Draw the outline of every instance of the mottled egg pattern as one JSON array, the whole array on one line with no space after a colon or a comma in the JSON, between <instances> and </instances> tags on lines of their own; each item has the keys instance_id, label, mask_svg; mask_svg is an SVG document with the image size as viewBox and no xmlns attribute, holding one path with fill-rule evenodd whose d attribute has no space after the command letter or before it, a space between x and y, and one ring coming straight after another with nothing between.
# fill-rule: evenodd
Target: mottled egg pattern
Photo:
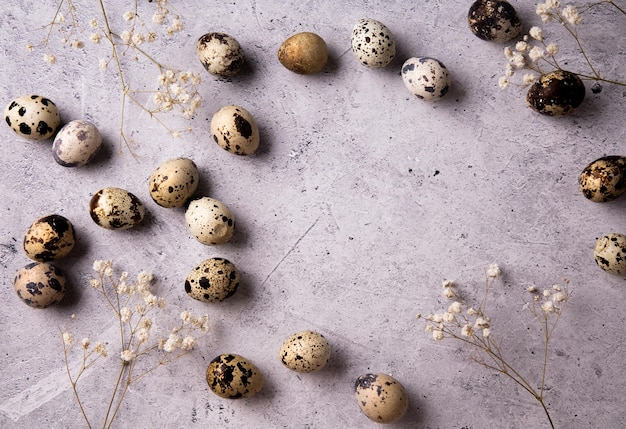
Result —
<instances>
[{"instance_id":1,"label":"mottled egg pattern","mask_svg":"<svg viewBox=\"0 0 626 429\"><path fill-rule=\"evenodd\" d=\"M43 262L33 262L20 269L17 273L14 282L14 289L18 297L26 304L31 307L38 308L44 308L49 306L62 300L66 292L66 277L63 271L51 264Z\"/></svg>"},{"instance_id":2,"label":"mottled egg pattern","mask_svg":"<svg viewBox=\"0 0 626 429\"><path fill-rule=\"evenodd\" d=\"M242 107L232 105L223 107L214 114L212 118L210 128L214 141L222 148L231 153L238 155L251 155L257 150L260 140L259 129L252 115L247 110Z\"/></svg>"},{"instance_id":3,"label":"mottled egg pattern","mask_svg":"<svg viewBox=\"0 0 626 429\"><path fill-rule=\"evenodd\" d=\"M402 67L402 76L404 84L410 93L421 99L428 101L434 101L439 99L448 93L451 82L451 77L445 65L436 59L425 57L419 58L411 58L405 61Z\"/></svg>"},{"instance_id":4,"label":"mottled egg pattern","mask_svg":"<svg viewBox=\"0 0 626 429\"><path fill-rule=\"evenodd\" d=\"M99 191L92 197L89 207L91 217L97 225L107 229L118 230L122 230L131 228L139 224L145 216L145 208L142 202L133 194L121 188L109 187Z\"/></svg>"},{"instance_id":5,"label":"mottled egg pattern","mask_svg":"<svg viewBox=\"0 0 626 429\"><path fill-rule=\"evenodd\" d=\"M209 197L202 197L191 202L188 207L185 214L186 221L190 232L199 242L209 245L214 245L226 243L231 239L234 233L235 221L230 209L220 201Z\"/></svg>"},{"instance_id":6,"label":"mottled egg pattern","mask_svg":"<svg viewBox=\"0 0 626 429\"><path fill-rule=\"evenodd\" d=\"M395 55L396 51L396 45L394 37L390 30L382 23L373 19L365 18L359 20L353 29L351 39L352 50L356 58L363 64L369 67L376 68L385 67L391 62Z\"/></svg>"},{"instance_id":7,"label":"mottled egg pattern","mask_svg":"<svg viewBox=\"0 0 626 429\"><path fill-rule=\"evenodd\" d=\"M200 37L196 45L198 58L206 70L211 74L224 77L231 76L237 74L241 68L244 62L244 52L237 40L228 34L217 32L211 32Z\"/></svg>"},{"instance_id":8,"label":"mottled egg pattern","mask_svg":"<svg viewBox=\"0 0 626 429\"><path fill-rule=\"evenodd\" d=\"M188 295L197 300L205 302L220 302L230 297L235 294L239 286L240 278L239 274L234 264L228 260L223 258L211 258L203 261L190 272L185 281L185 290Z\"/></svg>"},{"instance_id":9,"label":"mottled egg pattern","mask_svg":"<svg viewBox=\"0 0 626 429\"><path fill-rule=\"evenodd\" d=\"M191 159L185 158L176 158L167 161L156 168L149 178L149 191L152 199L159 205L163 207L170 208L179 207L183 205L192 197L198 186L199 182L199 173L196 165Z\"/></svg>"},{"instance_id":10,"label":"mottled egg pattern","mask_svg":"<svg viewBox=\"0 0 626 429\"><path fill-rule=\"evenodd\" d=\"M484 40L499 42L507 42L521 35L522 29L521 22L514 7L508 1L477 0L471 6L468 13L468 21L471 31L478 37Z\"/></svg>"},{"instance_id":11,"label":"mottled egg pattern","mask_svg":"<svg viewBox=\"0 0 626 429\"><path fill-rule=\"evenodd\" d=\"M211 390L217 395L223 398L231 399L246 398L254 396L262 390L264 382L263 376L256 366L242 356L235 354L222 354L211 361L207 369L206 376L207 382Z\"/></svg>"},{"instance_id":12,"label":"mottled egg pattern","mask_svg":"<svg viewBox=\"0 0 626 429\"><path fill-rule=\"evenodd\" d=\"M579 183L580 189L584 196L590 200L596 202L607 202L616 199L626 191L626 157L618 156L607 156L598 159L589 164L582 172L579 177Z\"/></svg>"},{"instance_id":13,"label":"mottled egg pattern","mask_svg":"<svg viewBox=\"0 0 626 429\"><path fill-rule=\"evenodd\" d=\"M86 120L73 120L64 125L55 137L52 148L54 158L56 162L65 167L72 167L81 166L91 162L100 150L102 145L102 137L96 126L92 123Z\"/></svg>"},{"instance_id":14,"label":"mottled egg pattern","mask_svg":"<svg viewBox=\"0 0 626 429\"><path fill-rule=\"evenodd\" d=\"M383 374L370 374L361 375L355 382L355 396L359 406L363 413L370 419L379 423L391 423L396 421L404 416L408 408L408 395L402 384L389 375Z\"/></svg>"},{"instance_id":15,"label":"mottled egg pattern","mask_svg":"<svg viewBox=\"0 0 626 429\"><path fill-rule=\"evenodd\" d=\"M14 132L23 137L35 140L42 140L52 138L60 125L60 116L57 106L50 99L37 95L29 95L16 98L7 105L4 112L6 123Z\"/></svg>"},{"instance_id":16,"label":"mottled egg pattern","mask_svg":"<svg viewBox=\"0 0 626 429\"><path fill-rule=\"evenodd\" d=\"M52 214L37 219L27 230L24 238L23 247L27 256L33 260L42 262L60 259L68 255L75 244L75 239L73 225L68 219L60 215Z\"/></svg>"},{"instance_id":17,"label":"mottled egg pattern","mask_svg":"<svg viewBox=\"0 0 626 429\"><path fill-rule=\"evenodd\" d=\"M539 113L550 116L561 116L569 114L575 110L583 101L585 97L585 87L583 82L576 74L561 70L557 70L543 75L529 88L526 99L529 106L534 110Z\"/></svg>"},{"instance_id":18,"label":"mottled egg pattern","mask_svg":"<svg viewBox=\"0 0 626 429\"><path fill-rule=\"evenodd\" d=\"M618 233L609 233L597 240L594 250L594 257L598 266L608 273L620 276L626 276L626 236Z\"/></svg>"},{"instance_id":19,"label":"mottled egg pattern","mask_svg":"<svg viewBox=\"0 0 626 429\"><path fill-rule=\"evenodd\" d=\"M305 330L292 335L284 341L280 349L279 354L282 363L288 368L294 371L306 373L316 371L324 367L330 358L331 354L331 349L330 345L324 336L316 332Z\"/></svg>"},{"instance_id":20,"label":"mottled egg pattern","mask_svg":"<svg viewBox=\"0 0 626 429\"><path fill-rule=\"evenodd\" d=\"M322 71L328 60L328 48L324 39L320 36L311 32L301 32L291 36L282 43L278 51L277 56L280 63L289 70L295 73L306 75L314 74Z\"/></svg>"}]
</instances>

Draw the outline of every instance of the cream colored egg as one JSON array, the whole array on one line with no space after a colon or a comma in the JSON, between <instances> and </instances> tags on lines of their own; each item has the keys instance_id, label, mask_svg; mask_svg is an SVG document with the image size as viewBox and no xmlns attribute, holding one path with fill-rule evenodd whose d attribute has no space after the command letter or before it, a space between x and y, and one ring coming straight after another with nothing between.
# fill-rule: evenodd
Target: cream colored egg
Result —
<instances>
[{"instance_id":1,"label":"cream colored egg","mask_svg":"<svg viewBox=\"0 0 626 429\"><path fill-rule=\"evenodd\" d=\"M60 259L68 255L75 245L75 238L73 225L68 219L60 215L52 214L40 218L33 222L26 232L23 244L24 250L27 256L33 260L42 262Z\"/></svg>"},{"instance_id":2,"label":"cream colored egg","mask_svg":"<svg viewBox=\"0 0 626 429\"><path fill-rule=\"evenodd\" d=\"M389 29L382 23L376 20L368 18L358 20L352 31L351 41L352 49L355 56L362 64L372 68L379 68L387 66L393 59L396 53L396 49L395 38Z\"/></svg>"},{"instance_id":3,"label":"cream colored egg","mask_svg":"<svg viewBox=\"0 0 626 429\"><path fill-rule=\"evenodd\" d=\"M210 258L203 261L190 272L187 277L185 283L185 291L191 297L197 300L205 302L220 302L234 295L239 286L240 278L239 274L234 264L228 260L223 258Z\"/></svg>"},{"instance_id":4,"label":"cream colored egg","mask_svg":"<svg viewBox=\"0 0 626 429\"><path fill-rule=\"evenodd\" d=\"M54 102L45 97L34 95L28 95L19 97L11 101L6 107L4 112L5 118L5 122L14 132L22 137L35 140L43 140L52 138L55 134L60 124L60 115L57 107Z\"/></svg>"},{"instance_id":5,"label":"cream colored egg","mask_svg":"<svg viewBox=\"0 0 626 429\"><path fill-rule=\"evenodd\" d=\"M626 236L618 233L609 233L599 238L596 243L594 250L594 257L598 266L608 273L619 276L626 276Z\"/></svg>"},{"instance_id":6,"label":"cream colored egg","mask_svg":"<svg viewBox=\"0 0 626 429\"><path fill-rule=\"evenodd\" d=\"M152 198L157 204L163 207L170 208L179 207L183 205L192 197L198 186L199 182L199 173L196 165L191 159L185 158L176 158L167 161L157 167L151 175L149 179L149 191Z\"/></svg>"},{"instance_id":7,"label":"cream colored egg","mask_svg":"<svg viewBox=\"0 0 626 429\"><path fill-rule=\"evenodd\" d=\"M197 55L204 68L210 73L217 76L225 77L232 76L238 73L244 62L244 52L237 40L228 34L217 32L211 32L200 37L196 45Z\"/></svg>"},{"instance_id":8,"label":"cream colored egg","mask_svg":"<svg viewBox=\"0 0 626 429\"><path fill-rule=\"evenodd\" d=\"M434 101L438 100L448 93L451 83L451 76L444 64L436 59L425 57L407 59L402 66L401 73L404 84L410 93L423 100L428 101Z\"/></svg>"},{"instance_id":9,"label":"cream colored egg","mask_svg":"<svg viewBox=\"0 0 626 429\"><path fill-rule=\"evenodd\" d=\"M33 262L20 269L15 276L13 287L20 300L31 307L38 308L44 308L49 306L62 300L66 292L66 276L62 270L49 263L43 262Z\"/></svg>"},{"instance_id":10,"label":"cream colored egg","mask_svg":"<svg viewBox=\"0 0 626 429\"><path fill-rule=\"evenodd\" d=\"M84 165L92 161L100 150L102 145L102 138L100 132L94 124L86 120L75 120L69 122L62 127L55 137L52 148L54 158L56 162L65 167L74 167Z\"/></svg>"},{"instance_id":11,"label":"cream colored egg","mask_svg":"<svg viewBox=\"0 0 626 429\"><path fill-rule=\"evenodd\" d=\"M264 383L264 379L258 368L251 362L247 359L237 354L222 354L211 361L207 368L206 375L207 382L212 392L223 398L231 399L248 398L257 394L262 390Z\"/></svg>"},{"instance_id":12,"label":"cream colored egg","mask_svg":"<svg viewBox=\"0 0 626 429\"><path fill-rule=\"evenodd\" d=\"M287 338L282 345L279 352L279 356L282 363L288 368L295 371L306 373L316 371L324 367L330 358L331 354L331 346L324 336L314 331L306 330L294 334Z\"/></svg>"},{"instance_id":13,"label":"cream colored egg","mask_svg":"<svg viewBox=\"0 0 626 429\"><path fill-rule=\"evenodd\" d=\"M234 218L229 208L221 202L215 199L208 197L203 197L198 199L191 201L185 213L186 222L190 232L199 242L209 245L214 245L226 243L231 239L234 233L235 223Z\"/></svg>"},{"instance_id":14,"label":"cream colored egg","mask_svg":"<svg viewBox=\"0 0 626 429\"><path fill-rule=\"evenodd\" d=\"M620 156L605 156L594 161L585 167L579 177L579 187L584 196L590 200L596 202L607 202L616 199L626 191L626 157Z\"/></svg>"},{"instance_id":15,"label":"cream colored egg","mask_svg":"<svg viewBox=\"0 0 626 429\"><path fill-rule=\"evenodd\" d=\"M139 224L143 219L145 215L145 208L142 202L133 194L121 188L109 187L99 191L94 195L90 201L89 209L92 220L98 225L106 229L121 230L132 228Z\"/></svg>"},{"instance_id":16,"label":"cream colored egg","mask_svg":"<svg viewBox=\"0 0 626 429\"><path fill-rule=\"evenodd\" d=\"M218 145L229 152L238 155L251 155L257 150L260 140L260 136L258 127L251 113L242 107L238 106L230 105L222 108L215 113L212 118L210 127L213 138Z\"/></svg>"},{"instance_id":17,"label":"cream colored egg","mask_svg":"<svg viewBox=\"0 0 626 429\"><path fill-rule=\"evenodd\" d=\"M358 405L363 413L370 419L378 423L392 423L402 418L406 413L408 409L409 401L408 395L401 383L389 375L368 373L361 376L355 381L355 395Z\"/></svg>"}]
</instances>

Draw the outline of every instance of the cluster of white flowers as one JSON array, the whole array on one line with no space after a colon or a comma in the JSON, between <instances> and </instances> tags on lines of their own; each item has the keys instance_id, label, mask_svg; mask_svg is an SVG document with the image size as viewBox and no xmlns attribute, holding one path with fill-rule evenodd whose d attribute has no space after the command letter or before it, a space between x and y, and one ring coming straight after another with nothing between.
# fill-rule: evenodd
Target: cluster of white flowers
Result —
<instances>
[{"instance_id":1,"label":"cluster of white flowers","mask_svg":"<svg viewBox=\"0 0 626 429\"><path fill-rule=\"evenodd\" d=\"M556 284L551 287L541 290L534 285L529 286L526 290L532 295L532 302L524 304L524 308L529 310L537 316L538 313L535 307L539 307L544 318L549 317L551 314L560 315L569 298L569 292L565 286ZM565 284L567 284L568 280L564 280Z\"/></svg>"},{"instance_id":2,"label":"cluster of white flowers","mask_svg":"<svg viewBox=\"0 0 626 429\"><path fill-rule=\"evenodd\" d=\"M582 17L578 8L572 5L568 5L562 8L559 0L547 0L546 2L537 4L536 10L536 14L541 18L543 22L548 22L556 20L564 24L566 23L573 26L580 25L582 22Z\"/></svg>"},{"instance_id":3,"label":"cluster of white flowers","mask_svg":"<svg viewBox=\"0 0 626 429\"><path fill-rule=\"evenodd\" d=\"M151 113L171 111L175 106L179 106L180 110L184 117L189 119L193 117L201 105L201 97L199 94L199 87L201 80L200 74L189 71L176 72L168 69L159 74L158 79L159 88L154 95L154 101L158 108Z\"/></svg>"}]
</instances>

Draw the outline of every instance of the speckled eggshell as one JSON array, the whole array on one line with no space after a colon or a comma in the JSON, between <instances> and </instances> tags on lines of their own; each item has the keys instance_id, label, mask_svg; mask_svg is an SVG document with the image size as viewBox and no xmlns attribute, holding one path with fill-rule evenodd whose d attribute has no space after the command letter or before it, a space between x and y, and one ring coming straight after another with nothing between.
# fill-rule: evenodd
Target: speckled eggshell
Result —
<instances>
[{"instance_id":1,"label":"speckled eggshell","mask_svg":"<svg viewBox=\"0 0 626 429\"><path fill-rule=\"evenodd\" d=\"M208 197L204 197L191 201L186 211L185 218L190 232L199 242L209 245L214 245L226 243L231 239L234 233L235 224L233 215L228 207L218 200Z\"/></svg>"},{"instance_id":2,"label":"speckled eggshell","mask_svg":"<svg viewBox=\"0 0 626 429\"><path fill-rule=\"evenodd\" d=\"M626 236L618 233L610 233L603 236L597 240L594 250L594 257L598 266L608 273L619 276L626 276Z\"/></svg>"},{"instance_id":3,"label":"speckled eggshell","mask_svg":"<svg viewBox=\"0 0 626 429\"><path fill-rule=\"evenodd\" d=\"M187 277L185 283L185 291L191 297L197 300L205 302L220 302L234 295L239 286L240 276L234 264L228 260L223 258L211 258L203 261L190 272Z\"/></svg>"},{"instance_id":4,"label":"speckled eggshell","mask_svg":"<svg viewBox=\"0 0 626 429\"><path fill-rule=\"evenodd\" d=\"M375 374L369 373L361 376L357 379L354 386L356 399L361 410L368 418L378 423L392 423L397 421L403 417L407 411L409 402L407 392L400 382L388 375L384 374Z\"/></svg>"},{"instance_id":5,"label":"speckled eggshell","mask_svg":"<svg viewBox=\"0 0 626 429\"><path fill-rule=\"evenodd\" d=\"M134 227L142 221L145 215L145 208L142 202L133 194L123 189L114 187L109 187L98 191L91 199L89 207L91 217L96 224L106 229L117 230L122 230Z\"/></svg>"},{"instance_id":6,"label":"speckled eggshell","mask_svg":"<svg viewBox=\"0 0 626 429\"><path fill-rule=\"evenodd\" d=\"M392 60L396 53L396 49L395 38L389 29L382 23L373 19L365 18L359 20L353 29L351 39L352 50L355 56L360 62L366 66L374 68L379 68L387 66Z\"/></svg>"},{"instance_id":7,"label":"speckled eggshell","mask_svg":"<svg viewBox=\"0 0 626 429\"><path fill-rule=\"evenodd\" d=\"M75 244L75 237L72 223L66 218L60 215L53 214L39 218L30 226L26 232L23 244L24 251L29 258L41 262L56 260L67 256Z\"/></svg>"},{"instance_id":8,"label":"speckled eggshell","mask_svg":"<svg viewBox=\"0 0 626 429\"><path fill-rule=\"evenodd\" d=\"M287 338L282 345L279 352L280 361L288 368L298 372L307 373L319 370L325 366L330 358L331 354L331 349L330 345L324 336L316 332L306 330L294 334Z\"/></svg>"},{"instance_id":9,"label":"speckled eggshell","mask_svg":"<svg viewBox=\"0 0 626 429\"><path fill-rule=\"evenodd\" d=\"M468 20L469 26L474 35L484 40L498 42L506 42L516 38L522 34L522 27L521 22L514 7L508 1L482 0L476 0L471 6L468 13Z\"/></svg>"},{"instance_id":10,"label":"speckled eggshell","mask_svg":"<svg viewBox=\"0 0 626 429\"><path fill-rule=\"evenodd\" d=\"M528 106L538 113L549 116L563 116L571 113L583 103L585 96L585 87L583 82L576 74L561 70L555 71L541 75L537 81L529 88L526 98Z\"/></svg>"},{"instance_id":11,"label":"speckled eggshell","mask_svg":"<svg viewBox=\"0 0 626 429\"><path fill-rule=\"evenodd\" d=\"M35 140L43 140L52 138L56 132L60 124L60 115L57 106L50 99L37 95L29 95L19 97L11 101L6 107L4 112L6 124L16 133L22 137Z\"/></svg>"},{"instance_id":12,"label":"speckled eggshell","mask_svg":"<svg viewBox=\"0 0 626 429\"><path fill-rule=\"evenodd\" d=\"M322 71L328 60L328 51L327 44L321 36L311 32L302 32L293 35L284 41L279 48L277 55L279 62L287 69L295 73L306 75L314 74Z\"/></svg>"},{"instance_id":13,"label":"speckled eggshell","mask_svg":"<svg viewBox=\"0 0 626 429\"><path fill-rule=\"evenodd\" d=\"M237 40L228 34L217 32L211 32L200 37L196 44L197 55L204 68L210 73L217 76L225 77L232 76L238 73L244 62L244 52Z\"/></svg>"},{"instance_id":14,"label":"speckled eggshell","mask_svg":"<svg viewBox=\"0 0 626 429\"><path fill-rule=\"evenodd\" d=\"M264 382L264 378L259 370L255 365L245 358L236 354L222 354L212 360L208 366L206 373L206 378L210 389L218 396L229 399L248 398L254 396L262 390Z\"/></svg>"},{"instance_id":15,"label":"speckled eggshell","mask_svg":"<svg viewBox=\"0 0 626 429\"><path fill-rule=\"evenodd\" d=\"M257 150L260 140L260 136L258 127L252 115L244 107L230 105L221 108L212 117L210 128L214 141L221 147L231 153L238 155L251 155Z\"/></svg>"},{"instance_id":16,"label":"speckled eggshell","mask_svg":"<svg viewBox=\"0 0 626 429\"><path fill-rule=\"evenodd\" d=\"M63 271L51 264L43 262L33 262L20 269L17 273L14 280L14 289L18 297L26 304L31 307L38 308L44 308L49 306L62 300L66 292L66 277Z\"/></svg>"},{"instance_id":17,"label":"speckled eggshell","mask_svg":"<svg viewBox=\"0 0 626 429\"><path fill-rule=\"evenodd\" d=\"M401 73L404 84L410 93L423 100L428 101L434 101L439 99L445 95L449 90L451 82L451 77L445 65L436 59L425 57L419 58L415 57L407 59L402 67Z\"/></svg>"},{"instance_id":18,"label":"speckled eggshell","mask_svg":"<svg viewBox=\"0 0 626 429\"><path fill-rule=\"evenodd\" d=\"M152 199L159 205L166 208L182 207L193 195L197 188L199 183L199 173L196 165L191 159L185 158L176 158L167 161L157 167L151 175L149 179L149 191Z\"/></svg>"},{"instance_id":19,"label":"speckled eggshell","mask_svg":"<svg viewBox=\"0 0 626 429\"><path fill-rule=\"evenodd\" d=\"M587 199L596 202L607 202L616 199L626 191L626 157L618 156L607 156L598 159L589 164L582 172L579 177L579 186L581 191Z\"/></svg>"},{"instance_id":20,"label":"speckled eggshell","mask_svg":"<svg viewBox=\"0 0 626 429\"><path fill-rule=\"evenodd\" d=\"M86 120L73 120L64 125L55 137L52 148L54 158L56 162L65 167L74 167L84 165L92 161L100 150L102 145L102 137L96 126L92 123Z\"/></svg>"}]
</instances>

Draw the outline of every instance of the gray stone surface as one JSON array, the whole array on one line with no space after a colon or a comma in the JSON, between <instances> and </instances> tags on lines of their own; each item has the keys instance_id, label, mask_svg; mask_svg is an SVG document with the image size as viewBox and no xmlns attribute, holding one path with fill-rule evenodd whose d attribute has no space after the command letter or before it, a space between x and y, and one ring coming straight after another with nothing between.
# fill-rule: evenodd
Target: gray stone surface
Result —
<instances>
[{"instance_id":1,"label":"gray stone surface","mask_svg":"<svg viewBox=\"0 0 626 429\"><path fill-rule=\"evenodd\" d=\"M596 239L606 232L626 232L625 199L606 204L591 203L578 191L578 175L589 162L608 154L624 155L624 89L608 85L568 118L543 118L525 107L523 88L498 89L497 82L504 69L503 46L482 41L471 34L465 21L470 2L305 1L171 2L185 24L182 32L141 47L171 67L202 73L202 107L190 122L175 114L163 117L172 127L193 129L176 140L144 112L128 103L123 128L137 141L132 154L120 141L120 83L112 63L104 73L97 62L111 53L106 41L89 43L89 18L101 16L95 2L74 1L85 47L77 50L60 44L58 30L51 31L50 48L25 49L43 40L56 5L54 1L10 1L0 7L0 94L4 104L23 94L37 93L53 99L60 108L63 122L84 117L96 123L104 137L105 151L89 166L72 169L54 163L49 142L28 142L1 126L2 167L0 225L0 331L0 428L74 428L84 426L65 373L60 331L67 328L78 338L109 341L110 356L82 379L78 389L97 427L114 380L119 355L113 314L89 287L93 259L109 259L132 275L146 269L158 277L157 292L166 296L172 317L184 309L210 313L210 331L195 351L132 385L114 427L351 428L377 427L360 413L353 396L353 381L365 372L386 372L402 382L411 396L408 414L392 428L548 428L538 403L511 381L471 362L467 350L453 341L434 342L414 315L443 309L448 305L441 293L441 280L455 279L471 301L480 299L486 266L497 261L505 273L491 300L494 335L520 371L538 376L542 346L537 323L523 308L529 283L545 288L568 277L573 294L550 348L546 400L558 428L619 428L624 426L625 280L605 273L596 266L591 253ZM21 247L25 231L37 217L50 213L62 214L74 223L79 243L70 257L57 264L69 273L72 289L62 304L42 310L30 309L18 300L11 285L15 271L29 262ZM202 173L198 195L210 195L228 204L237 220L235 236L229 244L209 247L194 240L186 229L183 209L163 209L151 201L146 184L153 169L164 160L180 156L191 157ZM210 360L221 353L239 353L254 362L266 377L265 389L255 398L234 401L218 398L208 388L203 375ZM587 17L580 36L603 74L624 79L624 17L601 10ZM198 303L187 296L182 285L187 274L201 260L214 256L228 257L241 270L242 286L235 296L219 304ZM254 115L261 130L261 148L254 157L236 157L214 144L208 128L212 114L226 104L241 104ZM100 229L89 217L88 202L95 191L113 185L134 193L146 204L148 215L142 225L126 232ZM413 56L432 56L444 62L454 77L451 93L436 105L422 102L405 91L399 72L403 60ZM388 69L370 70L358 63L349 49L352 25L365 16L384 22L397 37L398 54ZM205 73L195 55L195 40L208 31L223 31L235 37L244 48L247 64L241 74L225 82ZM276 355L285 337L305 328L322 332L334 348L328 368L314 374L296 374L283 367ZM301 30L319 33L327 42L331 60L321 75L295 76L279 64L275 53L284 39ZM123 60L128 84L135 89L156 89L158 70L146 60L133 61L130 51ZM561 43L563 64L581 70L585 68L571 41L557 25L545 26L548 38ZM105 2L116 32L125 28L122 2ZM530 2L517 2L518 12L526 23L540 23ZM141 1L138 9L150 29L153 4ZM41 61L45 51L57 55L53 66Z\"/></svg>"}]
</instances>

